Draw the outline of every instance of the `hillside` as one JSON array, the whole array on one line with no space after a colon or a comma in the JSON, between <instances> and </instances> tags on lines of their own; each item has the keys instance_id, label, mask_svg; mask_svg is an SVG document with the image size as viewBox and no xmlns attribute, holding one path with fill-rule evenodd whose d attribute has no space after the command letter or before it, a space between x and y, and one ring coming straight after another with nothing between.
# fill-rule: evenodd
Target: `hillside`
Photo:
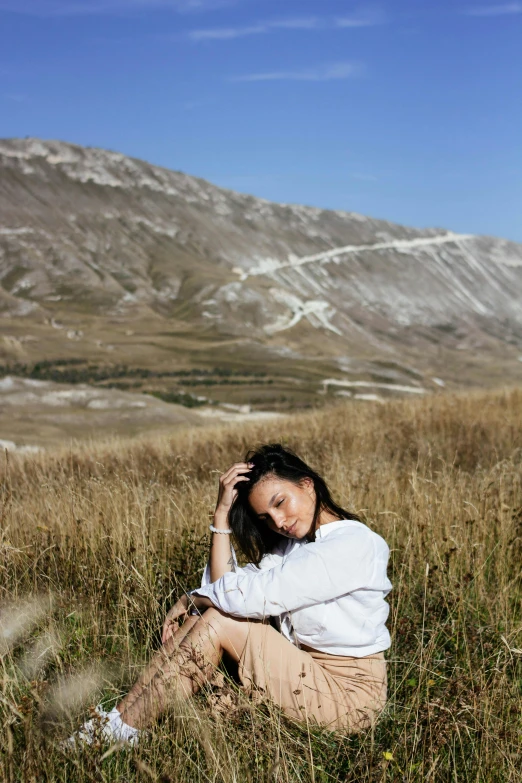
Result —
<instances>
[{"instance_id":1,"label":"hillside","mask_svg":"<svg viewBox=\"0 0 522 783\"><path fill-rule=\"evenodd\" d=\"M353 213L274 203L226 190L180 172L166 170L114 152L51 141L13 139L0 141L0 291L1 327L0 362L7 368L21 364L23 375L39 359L87 362L105 367L117 364L132 368L202 370L190 390L218 401L272 408L318 404L318 393L386 395L423 392L445 386L496 384L522 380L522 246L502 239L454 234L441 228L413 229ZM211 373L214 369L235 373L237 382L224 388ZM156 390L186 392L184 384L161 381ZM248 374L261 368L272 383L254 381Z\"/></svg>"}]
</instances>

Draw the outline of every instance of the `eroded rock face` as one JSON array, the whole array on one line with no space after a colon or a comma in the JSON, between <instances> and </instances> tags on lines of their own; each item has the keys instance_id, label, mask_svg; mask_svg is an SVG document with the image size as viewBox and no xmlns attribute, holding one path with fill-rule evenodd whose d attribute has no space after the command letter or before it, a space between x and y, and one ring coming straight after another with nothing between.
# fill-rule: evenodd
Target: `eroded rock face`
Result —
<instances>
[{"instance_id":1,"label":"eroded rock face","mask_svg":"<svg viewBox=\"0 0 522 783\"><path fill-rule=\"evenodd\" d=\"M444 377L444 351L469 350L507 359L514 368L522 349L522 245L495 238L454 234L440 229L417 230L347 212L279 204L218 188L203 180L111 152L63 143L31 139L0 141L0 312L20 319L44 312L85 312L91 316L112 317L148 312L155 318L181 320L186 328L245 339L272 357L315 359L325 357L339 365L348 356L404 361L412 350L416 364ZM81 329L63 328L63 340L82 342Z\"/></svg>"}]
</instances>

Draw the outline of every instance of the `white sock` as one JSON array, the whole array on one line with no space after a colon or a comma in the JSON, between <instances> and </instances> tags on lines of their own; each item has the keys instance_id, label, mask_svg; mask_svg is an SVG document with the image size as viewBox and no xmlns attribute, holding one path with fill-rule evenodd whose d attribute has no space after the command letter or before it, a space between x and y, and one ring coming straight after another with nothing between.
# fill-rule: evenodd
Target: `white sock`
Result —
<instances>
[{"instance_id":1,"label":"white sock","mask_svg":"<svg viewBox=\"0 0 522 783\"><path fill-rule=\"evenodd\" d=\"M142 731L127 724L122 720L120 712L115 708L109 712L105 712L100 704L96 706L95 710L99 717L98 719L92 718L85 723L76 732L63 743L63 747L77 747L79 743L84 743L91 744L97 735L102 737L109 742L114 741L127 742L134 745L137 742Z\"/></svg>"},{"instance_id":2,"label":"white sock","mask_svg":"<svg viewBox=\"0 0 522 783\"><path fill-rule=\"evenodd\" d=\"M140 734L140 730L125 723L122 719L121 714L115 706L107 715L110 727L115 739L121 741L127 741L134 743L137 741Z\"/></svg>"}]
</instances>

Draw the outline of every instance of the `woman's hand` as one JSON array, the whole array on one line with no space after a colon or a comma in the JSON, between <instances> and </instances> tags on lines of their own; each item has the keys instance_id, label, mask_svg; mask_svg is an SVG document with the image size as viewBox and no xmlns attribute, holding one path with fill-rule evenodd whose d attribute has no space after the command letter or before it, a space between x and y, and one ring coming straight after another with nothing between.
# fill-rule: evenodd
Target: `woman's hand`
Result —
<instances>
[{"instance_id":1,"label":"woman's hand","mask_svg":"<svg viewBox=\"0 0 522 783\"><path fill-rule=\"evenodd\" d=\"M219 483L219 491L215 514L217 516L227 515L238 493L237 489L235 489L235 484L241 481L250 481L249 477L240 474L249 472L253 466L252 463L240 462L234 464L220 476Z\"/></svg>"},{"instance_id":2,"label":"woman's hand","mask_svg":"<svg viewBox=\"0 0 522 783\"><path fill-rule=\"evenodd\" d=\"M211 600L205 596L192 595L190 601L186 592L167 613L162 632L162 643L164 644L168 639L172 638L180 627L176 621L179 617L185 616L185 620L188 614L189 608L189 604L197 609L201 613L207 609L213 607Z\"/></svg>"},{"instance_id":3,"label":"woman's hand","mask_svg":"<svg viewBox=\"0 0 522 783\"><path fill-rule=\"evenodd\" d=\"M162 642L163 644L175 634L179 627L178 623L176 622L179 617L186 616L188 613L188 606L189 602L188 597L185 593L174 605L167 614L163 625L162 634Z\"/></svg>"}]
</instances>

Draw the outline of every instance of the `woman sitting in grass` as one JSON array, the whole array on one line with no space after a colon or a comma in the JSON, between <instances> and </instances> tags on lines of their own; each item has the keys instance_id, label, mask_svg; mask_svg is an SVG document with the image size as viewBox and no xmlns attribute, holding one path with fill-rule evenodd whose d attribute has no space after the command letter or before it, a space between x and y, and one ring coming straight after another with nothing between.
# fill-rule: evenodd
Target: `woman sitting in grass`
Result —
<instances>
[{"instance_id":1,"label":"woman sitting in grass","mask_svg":"<svg viewBox=\"0 0 522 783\"><path fill-rule=\"evenodd\" d=\"M141 731L170 706L195 694L204 683L212 681L223 655L236 662L239 681L247 694L268 698L279 705L285 713L305 723L315 721L322 726L354 732L371 726L385 704L387 685L385 651L391 644L385 623L390 609L385 599L392 586L386 574L389 550L385 541L353 515L334 503L324 479L289 449L275 443L247 453L246 461L233 464L220 478L219 494L213 522L210 554L200 587L183 595L169 611L163 627L163 644L127 696L108 714L98 707L103 734L109 739L136 741ZM70 739L92 740L96 721L89 721ZM239 568L230 537L231 532L249 564Z\"/></svg>"}]
</instances>

